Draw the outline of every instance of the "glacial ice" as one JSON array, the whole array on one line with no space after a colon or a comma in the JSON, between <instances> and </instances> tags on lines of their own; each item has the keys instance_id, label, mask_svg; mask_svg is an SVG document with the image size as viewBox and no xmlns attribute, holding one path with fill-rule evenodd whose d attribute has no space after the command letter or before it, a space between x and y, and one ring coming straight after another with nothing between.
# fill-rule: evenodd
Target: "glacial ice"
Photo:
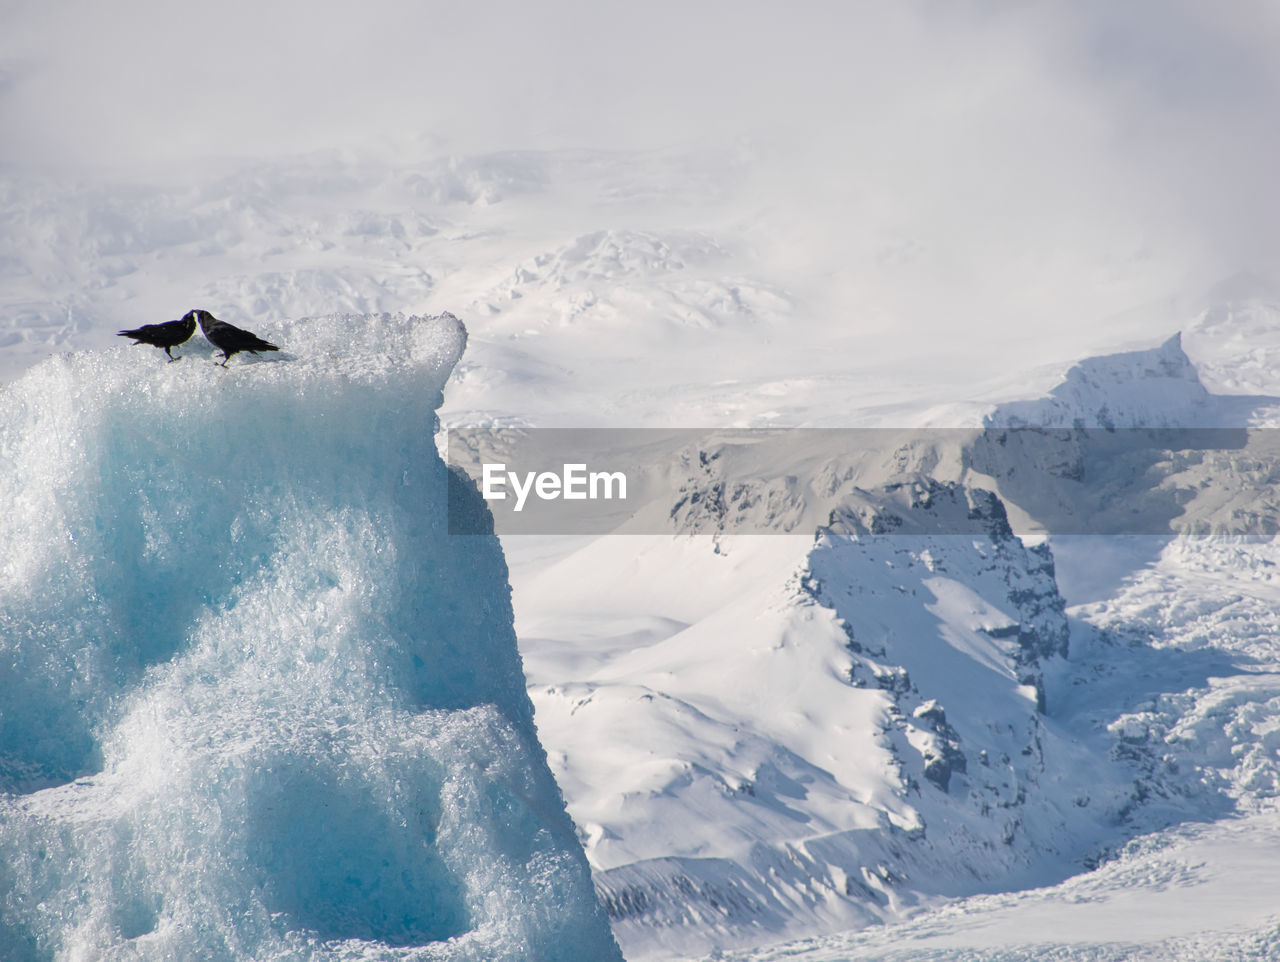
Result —
<instances>
[{"instance_id":1,"label":"glacial ice","mask_svg":"<svg viewBox=\"0 0 1280 962\"><path fill-rule=\"evenodd\" d=\"M321 960L621 959L591 885L587 864L536 734L513 628L506 565L495 537L449 537L444 509L450 476L432 440L442 389L466 341L457 319L351 315L299 320L258 331L285 349L279 358L238 358L221 370L197 335L174 365L152 350L132 346L50 358L0 394L0 903L0 958L17 962L57 958Z\"/></svg>"}]
</instances>

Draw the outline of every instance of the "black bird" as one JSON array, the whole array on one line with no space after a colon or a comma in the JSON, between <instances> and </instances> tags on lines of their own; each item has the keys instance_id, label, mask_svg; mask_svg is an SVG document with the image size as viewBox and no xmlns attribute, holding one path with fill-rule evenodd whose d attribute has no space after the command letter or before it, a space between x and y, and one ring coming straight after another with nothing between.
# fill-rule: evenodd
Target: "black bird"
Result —
<instances>
[{"instance_id":1,"label":"black bird","mask_svg":"<svg viewBox=\"0 0 1280 962\"><path fill-rule=\"evenodd\" d=\"M186 342L193 335L196 325L196 318L189 312L181 319L155 324L144 325L136 329L119 331L118 336L134 337L134 344L148 344L163 348L171 362L182 358L172 356L171 348Z\"/></svg>"},{"instance_id":2,"label":"black bird","mask_svg":"<svg viewBox=\"0 0 1280 962\"><path fill-rule=\"evenodd\" d=\"M223 361L220 365L226 367L231 356L240 352L258 353L264 351L279 351L278 347L260 338L252 333L215 318L212 314L204 310L193 310L184 316L184 321L190 318L197 320L204 335L214 346L222 351Z\"/></svg>"}]
</instances>

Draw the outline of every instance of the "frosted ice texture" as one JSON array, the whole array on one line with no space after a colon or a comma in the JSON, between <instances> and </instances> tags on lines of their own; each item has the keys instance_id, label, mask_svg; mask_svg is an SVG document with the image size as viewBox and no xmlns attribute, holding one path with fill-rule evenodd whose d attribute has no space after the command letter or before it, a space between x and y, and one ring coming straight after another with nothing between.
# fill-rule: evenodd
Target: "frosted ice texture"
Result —
<instances>
[{"instance_id":1,"label":"frosted ice texture","mask_svg":"<svg viewBox=\"0 0 1280 962\"><path fill-rule=\"evenodd\" d=\"M52 358L0 394L0 936L0 957L11 962L58 958L167 959L620 959L594 896L585 860L536 736L513 630L506 566L496 538L448 536L444 505L450 477L432 441L442 389L466 341L457 319L382 316L312 318L257 332L285 348L278 360L238 358L218 369L197 334L178 364L136 346Z\"/></svg>"}]
</instances>

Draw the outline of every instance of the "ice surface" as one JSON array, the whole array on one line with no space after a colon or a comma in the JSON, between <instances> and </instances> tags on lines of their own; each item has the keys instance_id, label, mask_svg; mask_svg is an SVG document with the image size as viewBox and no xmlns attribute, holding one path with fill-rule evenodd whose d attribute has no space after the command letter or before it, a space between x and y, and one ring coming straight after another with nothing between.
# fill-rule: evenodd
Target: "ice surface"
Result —
<instances>
[{"instance_id":1,"label":"ice surface","mask_svg":"<svg viewBox=\"0 0 1280 962\"><path fill-rule=\"evenodd\" d=\"M0 958L241 959L620 959L593 891L585 859L536 736L513 629L506 565L494 537L448 537L444 506L450 476L432 440L441 391L467 340L456 318L329 316L258 328L284 351L268 361L239 356L222 370L198 337L174 365L150 348L128 346L49 359L0 394L0 690Z\"/></svg>"},{"instance_id":2,"label":"ice surface","mask_svg":"<svg viewBox=\"0 0 1280 962\"><path fill-rule=\"evenodd\" d=\"M850 962L867 958L887 962L1030 962L1047 959L1069 962L1222 962L1244 959L1274 959L1280 951L1280 924L1274 900L1274 866L1280 854L1277 813L1271 812L1247 818L1184 826L1131 842L1113 862L1055 886L960 900L906 923L720 956L738 962Z\"/></svg>"}]
</instances>

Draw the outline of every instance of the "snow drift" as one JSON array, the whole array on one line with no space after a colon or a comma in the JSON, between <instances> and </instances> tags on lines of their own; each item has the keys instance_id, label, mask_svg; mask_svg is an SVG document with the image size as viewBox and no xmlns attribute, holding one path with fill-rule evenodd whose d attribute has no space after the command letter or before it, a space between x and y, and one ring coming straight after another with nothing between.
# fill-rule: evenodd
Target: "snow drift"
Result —
<instances>
[{"instance_id":1,"label":"snow drift","mask_svg":"<svg viewBox=\"0 0 1280 962\"><path fill-rule=\"evenodd\" d=\"M451 477L433 446L443 385L466 343L462 325L449 315L431 319L382 316L312 318L262 331L286 349L280 358L216 368L198 337L177 365L139 347L52 358L0 395L0 717L0 957L11 960L60 958L353 959L620 959L592 890L588 868L536 736L513 629L505 562L494 537L449 538L443 506Z\"/></svg>"}]
</instances>

